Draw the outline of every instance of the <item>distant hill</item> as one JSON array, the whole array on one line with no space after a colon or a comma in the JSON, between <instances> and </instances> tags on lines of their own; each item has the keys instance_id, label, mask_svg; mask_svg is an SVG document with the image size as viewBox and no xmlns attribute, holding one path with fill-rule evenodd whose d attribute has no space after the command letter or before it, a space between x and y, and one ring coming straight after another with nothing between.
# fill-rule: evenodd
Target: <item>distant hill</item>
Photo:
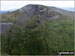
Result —
<instances>
[{"instance_id":1,"label":"distant hill","mask_svg":"<svg viewBox=\"0 0 75 56\"><path fill-rule=\"evenodd\" d=\"M75 11L75 8L63 8L63 9L71 11Z\"/></svg>"},{"instance_id":2,"label":"distant hill","mask_svg":"<svg viewBox=\"0 0 75 56\"><path fill-rule=\"evenodd\" d=\"M0 14L7 13L9 12L7 11L0 11Z\"/></svg>"}]
</instances>

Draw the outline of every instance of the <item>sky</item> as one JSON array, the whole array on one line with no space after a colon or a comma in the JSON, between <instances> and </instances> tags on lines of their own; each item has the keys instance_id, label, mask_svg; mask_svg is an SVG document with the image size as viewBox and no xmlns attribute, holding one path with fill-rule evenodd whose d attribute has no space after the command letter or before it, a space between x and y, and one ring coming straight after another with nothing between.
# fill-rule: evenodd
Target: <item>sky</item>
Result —
<instances>
[{"instance_id":1,"label":"sky","mask_svg":"<svg viewBox=\"0 0 75 56\"><path fill-rule=\"evenodd\" d=\"M70 9L73 8L74 8L74 1L1 1L0 4L1 2L1 7L0 11L11 11L21 8L26 5L31 4L37 4L49 6L52 6L64 9L65 8L67 8L68 11L70 7Z\"/></svg>"}]
</instances>

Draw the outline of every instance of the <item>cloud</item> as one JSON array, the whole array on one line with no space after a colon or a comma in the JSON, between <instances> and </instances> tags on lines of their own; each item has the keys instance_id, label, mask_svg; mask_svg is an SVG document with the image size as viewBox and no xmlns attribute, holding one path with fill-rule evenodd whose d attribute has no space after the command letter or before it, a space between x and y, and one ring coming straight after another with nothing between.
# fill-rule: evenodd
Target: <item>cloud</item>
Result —
<instances>
[{"instance_id":1,"label":"cloud","mask_svg":"<svg viewBox=\"0 0 75 56\"><path fill-rule=\"evenodd\" d=\"M53 6L61 8L65 7L69 7L74 8L74 1L1 1L1 11L8 11L18 9L28 4L39 4L49 6Z\"/></svg>"}]
</instances>

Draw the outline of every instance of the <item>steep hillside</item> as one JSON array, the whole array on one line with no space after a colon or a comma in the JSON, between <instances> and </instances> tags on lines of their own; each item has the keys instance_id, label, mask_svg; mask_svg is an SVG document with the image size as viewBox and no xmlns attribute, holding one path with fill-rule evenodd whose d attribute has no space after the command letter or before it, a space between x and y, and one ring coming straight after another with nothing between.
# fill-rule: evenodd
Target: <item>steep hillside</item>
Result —
<instances>
[{"instance_id":1,"label":"steep hillside","mask_svg":"<svg viewBox=\"0 0 75 56\"><path fill-rule=\"evenodd\" d=\"M75 31L74 26L74 18L73 18L69 16L67 16L58 12L55 10L52 9L54 8L50 8L46 6L40 5L35 5L29 4L31 5L28 5L18 10L20 12L16 15L17 19L13 25L12 24L11 28L6 31L7 32L2 33L1 39L2 41L1 40L1 45L2 49L1 47L2 54L18 55L55 55L59 53L59 52L72 51L74 52L74 29ZM15 15L16 13L12 14ZM11 15L12 13L13 13L12 11Z\"/></svg>"}]
</instances>

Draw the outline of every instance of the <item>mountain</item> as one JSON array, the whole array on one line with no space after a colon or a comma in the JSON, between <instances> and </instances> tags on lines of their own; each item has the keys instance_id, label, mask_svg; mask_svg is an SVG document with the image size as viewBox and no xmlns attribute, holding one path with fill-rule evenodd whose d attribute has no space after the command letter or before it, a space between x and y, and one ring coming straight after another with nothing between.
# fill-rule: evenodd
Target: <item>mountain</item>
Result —
<instances>
[{"instance_id":1,"label":"mountain","mask_svg":"<svg viewBox=\"0 0 75 56\"><path fill-rule=\"evenodd\" d=\"M57 55L61 52L66 52L64 51L70 52L74 52L74 29L75 31L74 26L74 22L75 22L73 17L72 17L74 12L72 12L68 11L53 7L46 6L40 5L28 4L30 5L27 5L20 9L13 12L8 13L6 14L2 14L2 21L0 22L9 22L13 23L11 27L9 27L11 28L2 33L1 38L1 50L2 54L19 55Z\"/></svg>"}]
</instances>

